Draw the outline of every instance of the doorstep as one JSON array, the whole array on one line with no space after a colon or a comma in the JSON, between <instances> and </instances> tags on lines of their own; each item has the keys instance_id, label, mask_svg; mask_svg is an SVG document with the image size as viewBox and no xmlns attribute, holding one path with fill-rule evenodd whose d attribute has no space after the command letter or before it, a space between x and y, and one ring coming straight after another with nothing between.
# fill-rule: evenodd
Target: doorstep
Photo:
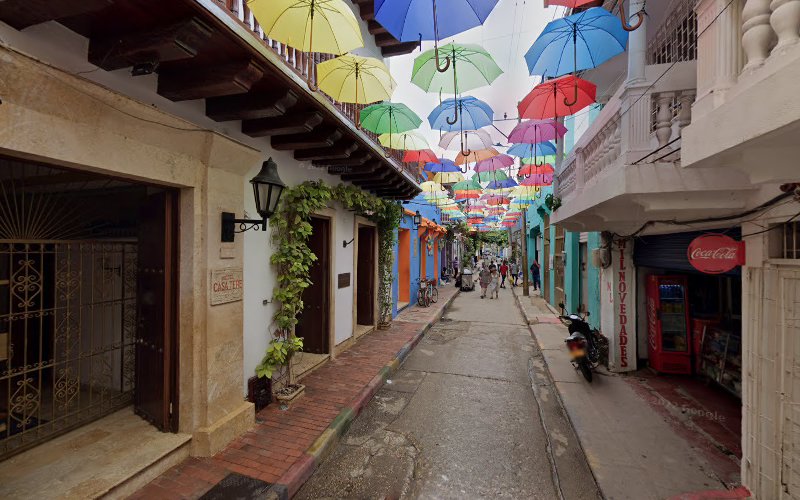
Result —
<instances>
[{"instance_id":1,"label":"doorstep","mask_svg":"<svg viewBox=\"0 0 800 500\"><path fill-rule=\"evenodd\" d=\"M230 482L243 475L270 487L271 498L291 498L325 458L335 449L341 436L384 383L395 371L428 329L441 317L445 309L457 296L458 288L440 289L439 302L428 308L410 307L394 319L389 329L375 331L360 338L346 350L305 377L302 382L306 387L305 394L284 411L275 402L257 413L255 426L213 457L188 459L160 476L134 494L132 498L199 498L231 475Z\"/></svg>"},{"instance_id":2,"label":"doorstep","mask_svg":"<svg viewBox=\"0 0 800 500\"><path fill-rule=\"evenodd\" d=\"M189 456L189 443L192 436L185 434L163 433L133 413L133 408L129 407L63 435L0 463L0 498L96 498L102 496L123 497L128 495Z\"/></svg>"},{"instance_id":3,"label":"doorstep","mask_svg":"<svg viewBox=\"0 0 800 500\"><path fill-rule=\"evenodd\" d=\"M689 494L694 498L702 498L701 492L728 490L732 494L739 494L738 484L730 482L730 475L721 475L717 472L730 467L730 458L721 453L711 454L696 443L704 438L702 433L678 429L671 420L655 409L643 390L639 390L629 381L630 377L599 370L590 385L571 365L563 340L568 335L566 327L548 321L532 324L532 320L549 308L542 298L527 298L515 290L517 303L530 325L532 333L540 347L553 383L580 441L598 485L606 498L620 499L657 500Z\"/></svg>"}]
</instances>

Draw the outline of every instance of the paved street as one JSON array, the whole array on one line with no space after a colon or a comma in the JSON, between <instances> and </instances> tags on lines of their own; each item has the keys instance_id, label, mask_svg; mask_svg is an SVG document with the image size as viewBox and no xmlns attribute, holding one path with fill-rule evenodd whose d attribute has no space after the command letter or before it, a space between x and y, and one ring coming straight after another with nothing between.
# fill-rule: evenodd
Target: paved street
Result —
<instances>
[{"instance_id":1,"label":"paved street","mask_svg":"<svg viewBox=\"0 0 800 500\"><path fill-rule=\"evenodd\" d=\"M325 461L297 495L302 499L335 498L498 498L585 499L600 497L580 446L554 392L539 351L509 289L501 289L499 300L480 299L479 292L462 293L446 312L444 318L429 331L390 382L383 387L347 432L335 452Z\"/></svg>"}]
</instances>

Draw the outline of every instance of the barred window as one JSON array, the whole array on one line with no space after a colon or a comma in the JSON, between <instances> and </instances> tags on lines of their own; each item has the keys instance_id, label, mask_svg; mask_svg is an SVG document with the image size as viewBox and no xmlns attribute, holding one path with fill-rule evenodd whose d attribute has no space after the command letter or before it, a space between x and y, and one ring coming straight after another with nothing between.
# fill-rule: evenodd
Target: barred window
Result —
<instances>
[{"instance_id":1,"label":"barred window","mask_svg":"<svg viewBox=\"0 0 800 500\"><path fill-rule=\"evenodd\" d=\"M648 45L647 58L647 64L662 64L693 60L697 59L697 21L695 13L693 0L677 0L667 19L661 26Z\"/></svg>"}]
</instances>

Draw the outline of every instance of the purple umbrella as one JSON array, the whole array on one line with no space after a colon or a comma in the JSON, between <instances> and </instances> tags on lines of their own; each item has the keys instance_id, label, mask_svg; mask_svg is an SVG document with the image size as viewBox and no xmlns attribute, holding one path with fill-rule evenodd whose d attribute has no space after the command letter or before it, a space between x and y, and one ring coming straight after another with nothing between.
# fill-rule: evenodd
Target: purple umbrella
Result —
<instances>
[{"instance_id":1,"label":"purple umbrella","mask_svg":"<svg viewBox=\"0 0 800 500\"><path fill-rule=\"evenodd\" d=\"M534 144L558 139L566 134L567 129L555 120L551 119L545 120L531 120L522 122L515 127L511 132L508 138L508 142L517 143Z\"/></svg>"},{"instance_id":2,"label":"purple umbrella","mask_svg":"<svg viewBox=\"0 0 800 500\"><path fill-rule=\"evenodd\" d=\"M476 172L484 172L500 170L514 165L515 159L508 155L502 154L497 156L478 162L473 170Z\"/></svg>"}]
</instances>

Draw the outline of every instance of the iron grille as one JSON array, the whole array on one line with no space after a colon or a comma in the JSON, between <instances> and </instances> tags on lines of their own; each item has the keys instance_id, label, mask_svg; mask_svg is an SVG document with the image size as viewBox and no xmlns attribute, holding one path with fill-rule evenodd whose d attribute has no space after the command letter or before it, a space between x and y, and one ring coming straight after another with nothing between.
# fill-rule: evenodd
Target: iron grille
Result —
<instances>
[{"instance_id":1,"label":"iron grille","mask_svg":"<svg viewBox=\"0 0 800 500\"><path fill-rule=\"evenodd\" d=\"M694 10L695 0L676 0L669 10L670 14L666 21L660 27L653 38L648 44L647 57L647 63L651 65L658 64L664 64L695 60L697 59L697 19Z\"/></svg>"},{"instance_id":2,"label":"iron grille","mask_svg":"<svg viewBox=\"0 0 800 500\"><path fill-rule=\"evenodd\" d=\"M782 245L781 259L796 259L800 258L800 241L798 238L798 229L800 222L791 222L783 224Z\"/></svg>"},{"instance_id":3,"label":"iron grille","mask_svg":"<svg viewBox=\"0 0 800 500\"><path fill-rule=\"evenodd\" d=\"M62 433L131 404L134 389L135 349L137 243L130 241L0 240L0 459L22 451Z\"/></svg>"}]
</instances>

